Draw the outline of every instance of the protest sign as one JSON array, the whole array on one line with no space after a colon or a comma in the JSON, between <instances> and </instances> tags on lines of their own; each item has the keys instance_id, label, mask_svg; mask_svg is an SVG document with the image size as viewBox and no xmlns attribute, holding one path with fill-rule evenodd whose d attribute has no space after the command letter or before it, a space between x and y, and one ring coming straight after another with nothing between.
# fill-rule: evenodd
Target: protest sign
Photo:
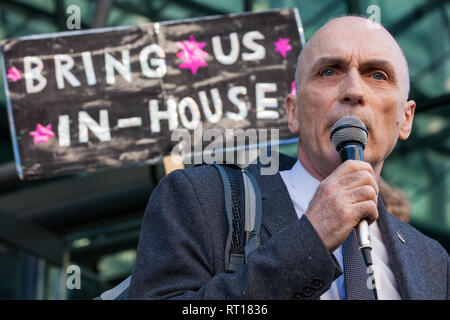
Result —
<instances>
[{"instance_id":1,"label":"protest sign","mask_svg":"<svg viewBox=\"0 0 450 320\"><path fill-rule=\"evenodd\" d=\"M177 21L145 24L138 26L108 28L30 36L5 41L1 48L7 104L15 157L19 175L23 178L39 178L111 167L155 162L171 152L178 141L173 141L172 133L178 129L194 130L201 127L205 130L209 128L247 129L252 128L279 129L279 140L293 138L288 131L284 100L294 87L296 61L304 40L297 9L282 9L253 14L247 13Z\"/></svg>"}]
</instances>

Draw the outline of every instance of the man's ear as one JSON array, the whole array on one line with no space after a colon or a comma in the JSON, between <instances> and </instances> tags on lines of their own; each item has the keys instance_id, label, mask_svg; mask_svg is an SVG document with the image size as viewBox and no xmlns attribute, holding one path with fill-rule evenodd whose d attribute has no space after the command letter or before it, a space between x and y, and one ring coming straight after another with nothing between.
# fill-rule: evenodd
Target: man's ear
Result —
<instances>
[{"instance_id":1,"label":"man's ear","mask_svg":"<svg viewBox=\"0 0 450 320\"><path fill-rule=\"evenodd\" d=\"M409 136L411 132L415 109L416 105L415 101L411 100L408 100L406 104L404 111L405 121L404 121L400 130L399 137L400 140L406 140Z\"/></svg>"},{"instance_id":2,"label":"man's ear","mask_svg":"<svg viewBox=\"0 0 450 320\"><path fill-rule=\"evenodd\" d=\"M286 98L286 109L288 121L288 127L291 133L295 134L299 133L299 123L297 115L298 110L297 107L297 99L296 95L288 94Z\"/></svg>"}]
</instances>

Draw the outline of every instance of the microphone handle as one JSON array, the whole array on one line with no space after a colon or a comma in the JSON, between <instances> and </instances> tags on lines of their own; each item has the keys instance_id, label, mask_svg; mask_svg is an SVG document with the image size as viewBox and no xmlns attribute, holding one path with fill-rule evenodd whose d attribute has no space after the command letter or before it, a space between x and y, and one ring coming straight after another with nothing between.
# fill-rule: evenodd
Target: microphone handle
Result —
<instances>
[{"instance_id":1,"label":"microphone handle","mask_svg":"<svg viewBox=\"0 0 450 320\"><path fill-rule=\"evenodd\" d=\"M364 161L363 148L360 144L356 143L346 143L339 151L340 158L342 163L348 160L357 160ZM361 250L365 248L372 249L368 222L365 218L356 225L355 229L359 244Z\"/></svg>"},{"instance_id":2,"label":"microphone handle","mask_svg":"<svg viewBox=\"0 0 450 320\"><path fill-rule=\"evenodd\" d=\"M339 151L340 158L342 163L346 161L347 160L357 160L364 161L363 149L361 145L354 143L356 144L345 144Z\"/></svg>"}]
</instances>

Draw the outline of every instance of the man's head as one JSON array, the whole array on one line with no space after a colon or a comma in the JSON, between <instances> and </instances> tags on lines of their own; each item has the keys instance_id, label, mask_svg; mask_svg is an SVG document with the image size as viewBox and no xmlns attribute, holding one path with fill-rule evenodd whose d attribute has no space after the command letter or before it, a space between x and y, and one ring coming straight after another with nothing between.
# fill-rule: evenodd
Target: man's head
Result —
<instances>
[{"instance_id":1,"label":"man's head","mask_svg":"<svg viewBox=\"0 0 450 320\"><path fill-rule=\"evenodd\" d=\"M370 135L364 152L365 158L373 167L376 174L380 174L384 159L390 154L398 139L407 139L410 133L414 114L415 102L407 100L409 92L409 78L407 62L398 44L385 28L365 18L352 16L347 16L331 20L316 32L302 51L297 68L297 96L289 95L286 100L289 128L291 132L299 134L298 156L303 165L317 178L322 179L329 175L340 163L338 154L329 139L331 126L343 116L354 116L363 121Z\"/></svg>"}]
</instances>

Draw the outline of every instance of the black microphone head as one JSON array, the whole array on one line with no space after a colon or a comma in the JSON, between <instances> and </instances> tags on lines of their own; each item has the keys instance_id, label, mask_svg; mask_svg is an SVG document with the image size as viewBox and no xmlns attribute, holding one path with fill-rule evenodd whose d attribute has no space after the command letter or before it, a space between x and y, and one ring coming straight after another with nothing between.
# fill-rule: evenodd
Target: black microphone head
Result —
<instances>
[{"instance_id":1,"label":"black microphone head","mask_svg":"<svg viewBox=\"0 0 450 320\"><path fill-rule=\"evenodd\" d=\"M366 127L362 121L355 117L349 116L345 116L340 119L332 126L331 131L330 138L337 151L338 151L345 145L353 143L356 143L361 145L364 150L368 137L368 133Z\"/></svg>"}]
</instances>

